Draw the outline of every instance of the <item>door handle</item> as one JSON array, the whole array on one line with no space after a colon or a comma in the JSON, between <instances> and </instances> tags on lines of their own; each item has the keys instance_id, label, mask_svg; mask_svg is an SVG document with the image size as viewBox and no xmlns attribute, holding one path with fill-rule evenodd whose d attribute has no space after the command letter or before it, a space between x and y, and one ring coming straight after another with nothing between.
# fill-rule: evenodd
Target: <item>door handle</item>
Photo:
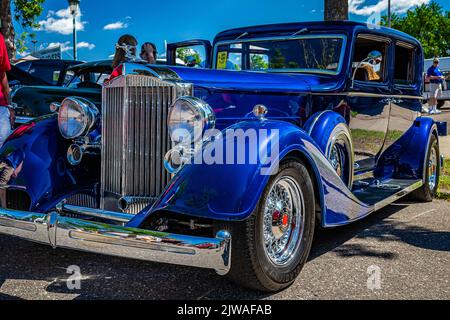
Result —
<instances>
[{"instance_id":1,"label":"door handle","mask_svg":"<svg viewBox=\"0 0 450 320\"><path fill-rule=\"evenodd\" d=\"M392 98L384 98L386 99L382 99L380 102L384 104L388 104L394 101L393 100Z\"/></svg>"}]
</instances>

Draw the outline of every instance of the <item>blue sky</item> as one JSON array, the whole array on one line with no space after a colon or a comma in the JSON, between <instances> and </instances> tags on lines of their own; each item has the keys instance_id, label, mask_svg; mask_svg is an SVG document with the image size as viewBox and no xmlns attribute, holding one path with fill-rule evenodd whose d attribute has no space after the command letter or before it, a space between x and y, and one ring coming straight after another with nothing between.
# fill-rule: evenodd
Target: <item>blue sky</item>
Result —
<instances>
[{"instance_id":1,"label":"blue sky","mask_svg":"<svg viewBox=\"0 0 450 320\"><path fill-rule=\"evenodd\" d=\"M197 0L193 1L179 0L146 0L81 0L81 15L77 23L79 28L78 37L78 59L88 61L108 58L114 51L114 45L121 34L128 33L134 35L140 43L147 41L157 43L159 53L164 52L164 41L172 42L196 38L212 40L217 33L225 29L258 24L319 20L323 19L323 0L233 0L215 1ZM62 43L64 58L71 58L72 35L71 30L72 22L67 10L68 4L66 0L46 0L43 13L39 20L43 29L36 32L37 46L42 48ZM350 0L350 19L365 22L385 13L387 0ZM431 0L393 0L393 11L401 13L418 3L427 3ZM446 10L450 10L450 0L437 0ZM18 34L22 30L16 26ZM32 49L32 43L27 45Z\"/></svg>"}]
</instances>

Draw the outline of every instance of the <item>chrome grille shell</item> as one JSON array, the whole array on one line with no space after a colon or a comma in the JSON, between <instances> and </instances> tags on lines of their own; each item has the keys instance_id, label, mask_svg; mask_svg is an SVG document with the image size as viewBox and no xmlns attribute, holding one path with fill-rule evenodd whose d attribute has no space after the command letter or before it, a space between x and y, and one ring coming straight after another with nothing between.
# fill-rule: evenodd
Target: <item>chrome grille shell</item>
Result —
<instances>
[{"instance_id":1,"label":"chrome grille shell","mask_svg":"<svg viewBox=\"0 0 450 320\"><path fill-rule=\"evenodd\" d=\"M192 86L180 85L151 76L130 74L118 77L104 86L102 93L102 155L101 194L101 209L135 214L139 212L156 199L170 180L170 176L163 167L163 157L170 148L170 142L167 124L168 109L174 100L179 96L192 93ZM119 202L126 201L127 205L119 206Z\"/></svg>"}]
</instances>

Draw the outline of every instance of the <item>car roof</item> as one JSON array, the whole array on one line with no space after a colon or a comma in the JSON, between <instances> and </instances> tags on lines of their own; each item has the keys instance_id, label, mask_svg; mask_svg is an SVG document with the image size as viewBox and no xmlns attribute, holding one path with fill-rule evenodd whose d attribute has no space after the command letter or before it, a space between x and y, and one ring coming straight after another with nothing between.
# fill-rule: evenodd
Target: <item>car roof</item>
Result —
<instances>
[{"instance_id":1,"label":"car roof","mask_svg":"<svg viewBox=\"0 0 450 320\"><path fill-rule=\"evenodd\" d=\"M97 70L108 70L112 71L112 60L100 60L98 61L94 61L80 64L70 67L69 70L71 70L77 73L83 72L90 69Z\"/></svg>"},{"instance_id":2,"label":"car roof","mask_svg":"<svg viewBox=\"0 0 450 320\"><path fill-rule=\"evenodd\" d=\"M247 33L248 35L242 37L242 39L254 38L260 36L291 35L305 28L309 29L312 31L344 31L351 32L357 29L367 29L367 31L376 31L387 35L404 39L420 45L417 39L403 32L390 28L372 25L364 23L352 21L313 21L311 22L300 22L276 24L268 24L237 28L226 30L217 34L214 40L214 44L219 41L232 40Z\"/></svg>"},{"instance_id":3,"label":"car roof","mask_svg":"<svg viewBox=\"0 0 450 320\"><path fill-rule=\"evenodd\" d=\"M49 63L61 65L77 65L83 63L83 61L70 60L54 59L38 59L34 60L22 61L16 64L16 65L27 64L47 64Z\"/></svg>"}]
</instances>

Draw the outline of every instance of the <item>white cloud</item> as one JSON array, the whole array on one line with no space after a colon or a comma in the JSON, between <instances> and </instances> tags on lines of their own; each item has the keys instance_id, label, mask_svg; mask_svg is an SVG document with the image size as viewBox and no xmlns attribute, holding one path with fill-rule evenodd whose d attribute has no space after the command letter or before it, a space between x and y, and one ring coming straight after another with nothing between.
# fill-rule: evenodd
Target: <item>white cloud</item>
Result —
<instances>
[{"instance_id":1,"label":"white cloud","mask_svg":"<svg viewBox=\"0 0 450 320\"><path fill-rule=\"evenodd\" d=\"M36 29L43 31L59 33L64 35L68 35L72 33L73 27L73 23L72 16L68 7L67 9L62 9L55 12L51 10L49 11L45 20L39 21L40 28ZM84 26L88 22L82 21L82 15L80 11L76 18L76 25L77 31L84 31Z\"/></svg>"},{"instance_id":2,"label":"white cloud","mask_svg":"<svg viewBox=\"0 0 450 320\"><path fill-rule=\"evenodd\" d=\"M366 0L349 0L349 12L353 14L367 16L371 15L375 13L380 13L386 11L388 7L388 0L381 0L377 3L372 5L366 5ZM399 14L404 13L409 9L415 6L423 4L428 4L431 0L398 0L394 1L391 1L391 11Z\"/></svg>"},{"instance_id":3,"label":"white cloud","mask_svg":"<svg viewBox=\"0 0 450 320\"><path fill-rule=\"evenodd\" d=\"M85 48L89 50L93 50L96 47L95 44L90 43L82 41L82 42L77 43L77 47L78 49Z\"/></svg>"},{"instance_id":4,"label":"white cloud","mask_svg":"<svg viewBox=\"0 0 450 320\"><path fill-rule=\"evenodd\" d=\"M124 29L128 28L128 24L120 21L116 22L105 25L103 29L106 30L115 30Z\"/></svg>"},{"instance_id":5,"label":"white cloud","mask_svg":"<svg viewBox=\"0 0 450 320\"><path fill-rule=\"evenodd\" d=\"M69 41L67 41L63 43L61 42L53 42L49 43L46 47L42 46L41 45L41 49L47 48L51 48L60 46L61 48L61 52L66 52L72 50L73 50L73 46L70 45L71 42Z\"/></svg>"},{"instance_id":6,"label":"white cloud","mask_svg":"<svg viewBox=\"0 0 450 320\"><path fill-rule=\"evenodd\" d=\"M45 46L41 45L39 49L49 48L61 46L61 52L67 52L73 50L73 46L72 46L70 41L65 41L67 42L52 42ZM77 43L77 49L85 49L92 50L96 47L95 44L94 44L87 42L83 41Z\"/></svg>"}]
</instances>

